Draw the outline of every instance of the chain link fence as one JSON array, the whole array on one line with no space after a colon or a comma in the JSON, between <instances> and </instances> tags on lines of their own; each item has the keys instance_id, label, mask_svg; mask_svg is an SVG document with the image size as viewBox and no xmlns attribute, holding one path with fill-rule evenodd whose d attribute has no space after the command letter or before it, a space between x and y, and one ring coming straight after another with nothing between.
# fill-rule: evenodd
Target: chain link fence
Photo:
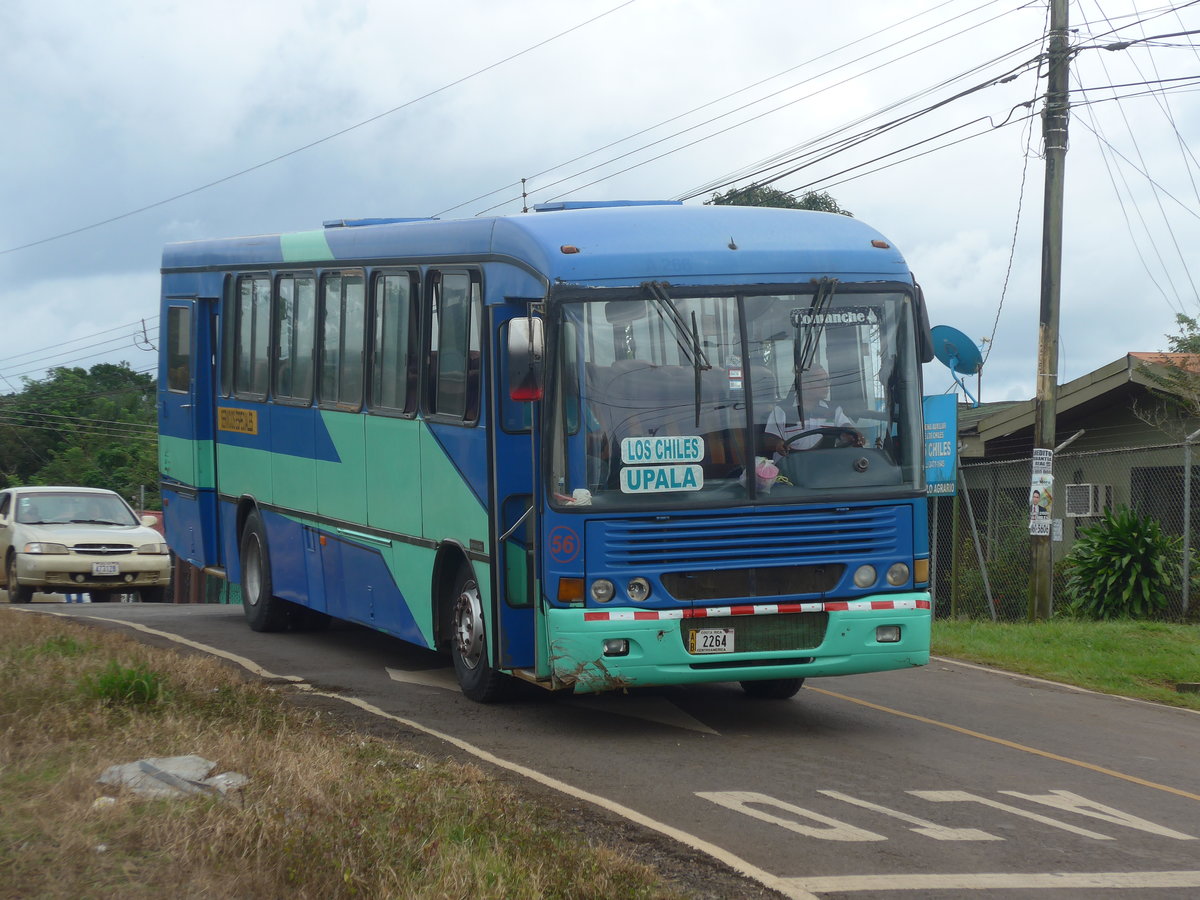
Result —
<instances>
[{"instance_id":1,"label":"chain link fence","mask_svg":"<svg viewBox=\"0 0 1200 900\"><path fill-rule=\"evenodd\" d=\"M1016 621L1028 618L1032 553L1029 529L1032 459L999 462L960 461L957 496L930 498L929 507L932 591L936 616ZM1181 574L1188 551L1200 548L1200 448L1182 444L1056 455L1053 462L1052 549L1054 564L1054 606L1061 609L1065 579L1062 563L1083 528L1098 523L1105 510L1127 505L1141 516L1157 520L1166 534L1181 537L1179 562ZM1182 573L1170 592L1162 618L1169 620L1200 620L1200 591L1185 585ZM1194 563L1187 567L1195 577Z\"/></svg>"}]
</instances>

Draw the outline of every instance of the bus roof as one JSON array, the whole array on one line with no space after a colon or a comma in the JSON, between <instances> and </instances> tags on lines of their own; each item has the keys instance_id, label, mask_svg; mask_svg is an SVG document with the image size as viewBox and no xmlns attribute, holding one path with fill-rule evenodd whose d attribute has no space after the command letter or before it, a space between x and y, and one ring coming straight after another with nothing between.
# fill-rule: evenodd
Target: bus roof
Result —
<instances>
[{"instance_id":1,"label":"bus roof","mask_svg":"<svg viewBox=\"0 0 1200 900\"><path fill-rule=\"evenodd\" d=\"M856 218L830 213L772 208L610 201L600 204L567 203L527 214L452 220L420 219L338 219L315 231L168 244L163 251L163 272L364 263L514 260L541 274L548 281L602 286L632 284L651 279L667 279L685 283L719 283L727 281L793 282L833 273L847 281L910 280L909 270L899 252L879 233Z\"/></svg>"}]
</instances>

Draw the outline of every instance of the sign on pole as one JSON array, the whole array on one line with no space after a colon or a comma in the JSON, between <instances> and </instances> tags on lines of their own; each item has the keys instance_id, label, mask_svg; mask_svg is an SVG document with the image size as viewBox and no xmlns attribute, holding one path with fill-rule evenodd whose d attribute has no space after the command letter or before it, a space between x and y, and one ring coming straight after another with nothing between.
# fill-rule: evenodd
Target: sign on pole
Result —
<instances>
[{"instance_id":1,"label":"sign on pole","mask_svg":"<svg viewBox=\"0 0 1200 900\"><path fill-rule=\"evenodd\" d=\"M928 496L954 496L956 492L957 448L957 394L945 394L923 397L924 421L925 472Z\"/></svg>"},{"instance_id":2,"label":"sign on pole","mask_svg":"<svg viewBox=\"0 0 1200 900\"><path fill-rule=\"evenodd\" d=\"M1051 515L1053 498L1053 477L1052 473L1053 450L1037 448L1033 450L1031 485L1029 497L1029 534L1050 536L1052 527Z\"/></svg>"}]
</instances>

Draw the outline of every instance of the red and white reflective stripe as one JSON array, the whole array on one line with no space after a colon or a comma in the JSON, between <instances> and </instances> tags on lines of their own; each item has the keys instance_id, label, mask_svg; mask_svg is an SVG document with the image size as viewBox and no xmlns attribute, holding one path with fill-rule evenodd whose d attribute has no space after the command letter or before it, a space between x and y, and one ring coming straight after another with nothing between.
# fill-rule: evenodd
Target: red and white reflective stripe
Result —
<instances>
[{"instance_id":1,"label":"red and white reflective stripe","mask_svg":"<svg viewBox=\"0 0 1200 900\"><path fill-rule=\"evenodd\" d=\"M677 610L644 610L588 611L584 612L584 621L631 621L723 617L743 615L766 615L809 612L931 609L929 600L894 600L831 601L825 602L767 604L714 607L705 607Z\"/></svg>"}]
</instances>

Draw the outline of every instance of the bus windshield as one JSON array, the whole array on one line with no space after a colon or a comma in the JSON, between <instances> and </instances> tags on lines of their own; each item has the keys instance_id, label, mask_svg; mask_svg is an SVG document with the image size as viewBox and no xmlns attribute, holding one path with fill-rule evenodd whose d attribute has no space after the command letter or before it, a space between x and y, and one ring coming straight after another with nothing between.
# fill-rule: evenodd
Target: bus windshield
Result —
<instances>
[{"instance_id":1,"label":"bus windshield","mask_svg":"<svg viewBox=\"0 0 1200 900\"><path fill-rule=\"evenodd\" d=\"M672 508L691 505L768 504L848 497L895 496L923 489L920 455L920 393L910 290L902 285L846 286L829 279L783 292L690 289L651 284L618 293L597 290L597 299L565 300L552 306L553 382L549 406L549 486L552 503L563 509L590 505L622 509Z\"/></svg>"}]
</instances>

